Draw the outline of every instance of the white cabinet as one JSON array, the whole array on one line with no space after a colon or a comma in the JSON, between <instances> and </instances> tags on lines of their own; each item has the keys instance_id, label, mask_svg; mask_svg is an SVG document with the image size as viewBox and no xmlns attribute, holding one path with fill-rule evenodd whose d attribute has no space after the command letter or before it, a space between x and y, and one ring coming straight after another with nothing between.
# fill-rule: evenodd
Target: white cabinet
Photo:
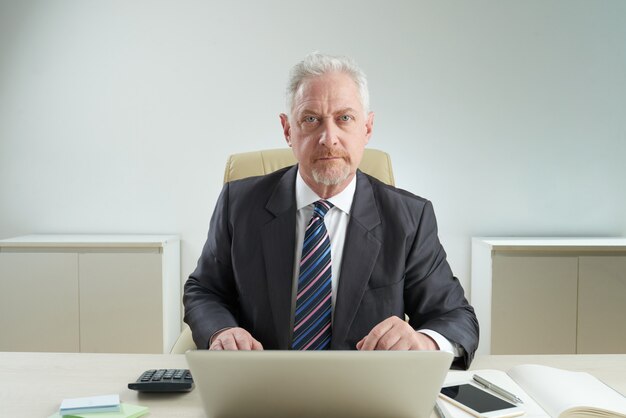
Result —
<instances>
[{"instance_id":1,"label":"white cabinet","mask_svg":"<svg viewBox=\"0 0 626 418\"><path fill-rule=\"evenodd\" d=\"M474 238L472 242L472 263L471 296L481 328L480 354L557 354L590 353L626 353L626 252L626 239L614 238Z\"/></svg>"},{"instance_id":2,"label":"white cabinet","mask_svg":"<svg viewBox=\"0 0 626 418\"><path fill-rule=\"evenodd\" d=\"M125 353L161 353L169 351L180 332L181 297L180 292L180 242L177 236L32 235L0 241L0 351L104 352Z\"/></svg>"}]
</instances>

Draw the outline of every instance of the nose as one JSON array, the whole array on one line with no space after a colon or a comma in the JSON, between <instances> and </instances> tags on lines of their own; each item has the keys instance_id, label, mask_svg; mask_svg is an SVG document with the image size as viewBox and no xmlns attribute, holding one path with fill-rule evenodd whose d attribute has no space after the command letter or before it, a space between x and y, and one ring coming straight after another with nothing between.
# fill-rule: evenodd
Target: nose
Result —
<instances>
[{"instance_id":1,"label":"nose","mask_svg":"<svg viewBox=\"0 0 626 418\"><path fill-rule=\"evenodd\" d=\"M325 118L323 125L323 129L321 133L319 143L328 147L335 146L338 142L338 128L334 122L333 118Z\"/></svg>"}]
</instances>

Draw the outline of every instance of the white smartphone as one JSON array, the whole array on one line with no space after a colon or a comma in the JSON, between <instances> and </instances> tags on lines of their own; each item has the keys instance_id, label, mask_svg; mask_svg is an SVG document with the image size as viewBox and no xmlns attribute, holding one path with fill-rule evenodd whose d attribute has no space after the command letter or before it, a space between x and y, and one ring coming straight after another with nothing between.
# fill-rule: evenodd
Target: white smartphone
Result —
<instances>
[{"instance_id":1,"label":"white smartphone","mask_svg":"<svg viewBox=\"0 0 626 418\"><path fill-rule=\"evenodd\" d=\"M440 396L447 401L469 413L477 417L484 418L505 418L519 416L525 413L524 409L514 404L469 383L445 386L441 389Z\"/></svg>"}]
</instances>

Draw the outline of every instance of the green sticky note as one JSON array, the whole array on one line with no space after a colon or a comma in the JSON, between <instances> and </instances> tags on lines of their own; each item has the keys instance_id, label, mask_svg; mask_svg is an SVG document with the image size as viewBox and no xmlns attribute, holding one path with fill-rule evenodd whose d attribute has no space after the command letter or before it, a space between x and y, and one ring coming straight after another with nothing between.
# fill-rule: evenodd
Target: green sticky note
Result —
<instances>
[{"instance_id":1,"label":"green sticky note","mask_svg":"<svg viewBox=\"0 0 626 418\"><path fill-rule=\"evenodd\" d=\"M106 412L90 413L66 415L61 416L58 412L48 418L137 418L147 414L150 408L142 406L124 403L120 403L120 412Z\"/></svg>"}]
</instances>

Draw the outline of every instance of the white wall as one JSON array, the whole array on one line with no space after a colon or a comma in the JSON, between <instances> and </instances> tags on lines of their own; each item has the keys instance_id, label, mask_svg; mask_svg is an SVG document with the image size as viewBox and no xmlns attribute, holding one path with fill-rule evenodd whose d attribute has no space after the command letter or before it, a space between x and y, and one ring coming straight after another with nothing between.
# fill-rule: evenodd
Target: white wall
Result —
<instances>
[{"instance_id":1,"label":"white wall","mask_svg":"<svg viewBox=\"0 0 626 418\"><path fill-rule=\"evenodd\" d=\"M32 233L174 233L182 235L182 276L192 272L204 241L209 218L220 189L226 156L236 152L284 146L278 116L283 109L283 92L289 68L311 50L354 56L368 74L376 120L371 146L390 152L398 185L434 201L441 236L454 271L469 290L470 236L617 236L626 235L626 163L626 1L501 1L328 1L94 1L0 1L0 238Z\"/></svg>"}]
</instances>

